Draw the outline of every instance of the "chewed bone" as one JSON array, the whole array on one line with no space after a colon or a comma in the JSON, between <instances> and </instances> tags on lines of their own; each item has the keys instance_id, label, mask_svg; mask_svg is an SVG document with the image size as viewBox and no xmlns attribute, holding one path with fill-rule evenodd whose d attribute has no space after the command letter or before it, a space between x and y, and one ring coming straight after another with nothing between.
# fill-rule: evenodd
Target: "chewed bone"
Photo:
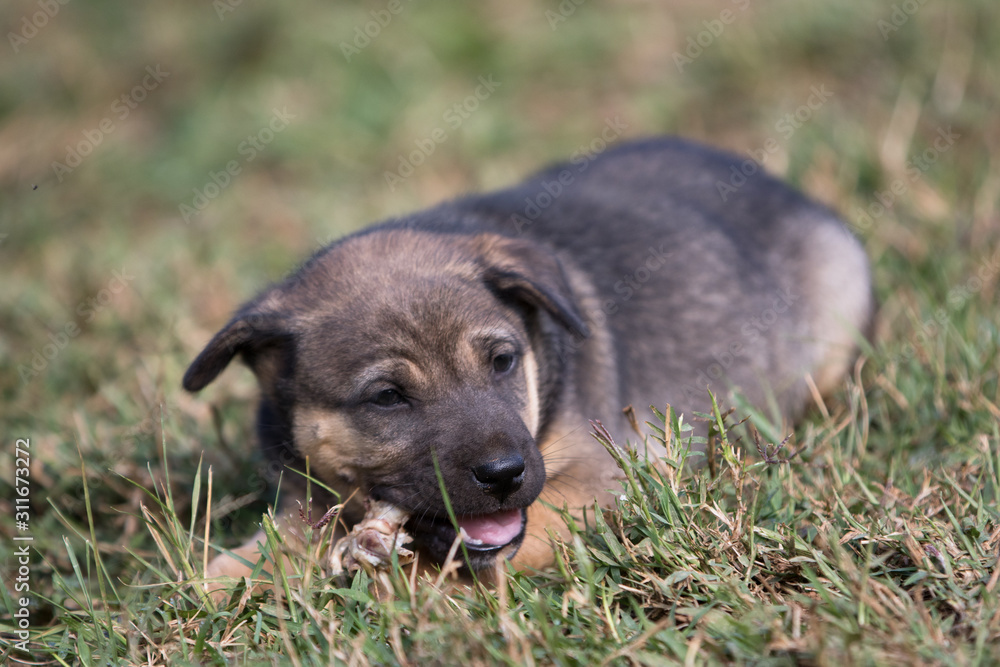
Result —
<instances>
[{"instance_id":1,"label":"chewed bone","mask_svg":"<svg viewBox=\"0 0 1000 667\"><path fill-rule=\"evenodd\" d=\"M409 518L409 514L394 505L380 501L366 501L367 511L362 521L355 525L349 534L339 540L333 547L330 558L332 575L363 569L370 574L379 569L385 570L390 567L393 551L395 551L400 564L410 563L413 559L413 552L401 545L410 541L410 536L402 530L402 524Z\"/></svg>"}]
</instances>

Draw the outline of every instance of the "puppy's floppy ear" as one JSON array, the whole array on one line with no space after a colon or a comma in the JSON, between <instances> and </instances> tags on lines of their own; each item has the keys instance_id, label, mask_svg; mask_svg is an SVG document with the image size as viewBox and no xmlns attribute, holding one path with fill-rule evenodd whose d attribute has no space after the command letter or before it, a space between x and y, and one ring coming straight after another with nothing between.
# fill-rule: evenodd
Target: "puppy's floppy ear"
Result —
<instances>
[{"instance_id":1,"label":"puppy's floppy ear","mask_svg":"<svg viewBox=\"0 0 1000 667\"><path fill-rule=\"evenodd\" d=\"M581 337L587 337L590 333L574 302L573 296L561 265L555 254L530 241L492 235L477 236L476 241L484 269L483 280L498 292L545 311L569 331Z\"/></svg>"},{"instance_id":2,"label":"puppy's floppy ear","mask_svg":"<svg viewBox=\"0 0 1000 667\"><path fill-rule=\"evenodd\" d=\"M226 326L217 333L191 364L185 373L182 384L185 389L191 392L197 392L213 381L226 367L236 354L241 354L250 366L257 372L256 362L262 351L274 347L291 337L284 316L266 311L259 305L259 301L253 301L242 307Z\"/></svg>"}]
</instances>

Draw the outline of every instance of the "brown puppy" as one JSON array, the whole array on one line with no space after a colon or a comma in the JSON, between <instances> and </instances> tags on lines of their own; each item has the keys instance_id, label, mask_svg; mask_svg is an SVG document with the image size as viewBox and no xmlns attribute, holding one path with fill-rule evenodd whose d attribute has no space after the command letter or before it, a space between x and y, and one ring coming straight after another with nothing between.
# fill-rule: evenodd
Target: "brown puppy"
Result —
<instances>
[{"instance_id":1,"label":"brown puppy","mask_svg":"<svg viewBox=\"0 0 1000 667\"><path fill-rule=\"evenodd\" d=\"M623 145L594 159L555 166L508 190L458 200L348 236L317 253L296 273L243 306L193 362L183 381L190 392L206 387L237 354L256 373L261 389L258 431L266 456L285 468L283 499L304 498L306 458L313 474L350 501L343 514L349 525L363 514L362 498L372 498L397 506L411 516L404 527L427 558L441 563L457 536L438 485L443 480L474 570L486 570L504 557L521 567L543 567L553 560L547 532L564 533L562 521L540 501L572 508L611 503L619 472L589 432L588 419L599 419L625 440L624 405L670 404L681 413L708 409L706 386L722 394L737 388L755 405L775 404L792 420L807 406L807 373L824 393L835 388L856 352L857 335L868 328L873 307L867 259L858 243L831 212L760 172L734 191L728 177L743 159L679 140L657 139ZM245 574L245 566L226 554L213 561L209 574ZM297 516L285 515L283 531L293 538L302 524ZM256 562L255 539L236 554ZM313 493L314 503L337 504L334 495Z\"/></svg>"}]
</instances>

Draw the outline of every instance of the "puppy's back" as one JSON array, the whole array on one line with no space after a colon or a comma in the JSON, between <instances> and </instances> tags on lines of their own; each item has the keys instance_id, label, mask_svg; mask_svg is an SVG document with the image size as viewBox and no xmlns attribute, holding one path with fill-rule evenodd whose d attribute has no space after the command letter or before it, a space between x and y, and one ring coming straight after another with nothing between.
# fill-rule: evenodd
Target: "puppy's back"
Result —
<instances>
[{"instance_id":1,"label":"puppy's back","mask_svg":"<svg viewBox=\"0 0 1000 667\"><path fill-rule=\"evenodd\" d=\"M736 384L752 402L764 407L773 397L786 416L795 417L807 403L807 372L824 394L834 390L857 351L857 336L869 328L873 305L867 257L859 243L834 214L743 158L678 139L656 139L625 144L586 162L578 161L551 166L515 188L477 199L477 207L508 216L500 228L505 233L532 237L557 249L567 263L586 273L600 298L584 316L595 325L608 327L615 343L623 404L646 405L652 396L686 409L706 409L706 384L719 393Z\"/></svg>"}]
</instances>

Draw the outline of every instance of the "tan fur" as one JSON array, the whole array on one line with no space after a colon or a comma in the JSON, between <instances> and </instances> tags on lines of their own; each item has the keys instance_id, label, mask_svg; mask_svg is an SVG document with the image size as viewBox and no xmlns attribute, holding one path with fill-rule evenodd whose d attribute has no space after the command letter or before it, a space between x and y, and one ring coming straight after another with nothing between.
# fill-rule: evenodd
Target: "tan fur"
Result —
<instances>
[{"instance_id":1,"label":"tan fur","mask_svg":"<svg viewBox=\"0 0 1000 667\"><path fill-rule=\"evenodd\" d=\"M537 375L538 371L538 362L532 349L528 348L525 353L523 362L525 366L526 376L526 408L523 414L524 421L532 435L537 437L540 424L540 407Z\"/></svg>"},{"instance_id":2,"label":"tan fur","mask_svg":"<svg viewBox=\"0 0 1000 667\"><path fill-rule=\"evenodd\" d=\"M302 455L309 463L310 473L317 478L325 480L346 498L350 494L351 488L357 477L357 468L363 461L366 454L364 441L352 429L346 419L332 411L311 407L303 407L295 410L294 414L293 431L297 446Z\"/></svg>"}]
</instances>

